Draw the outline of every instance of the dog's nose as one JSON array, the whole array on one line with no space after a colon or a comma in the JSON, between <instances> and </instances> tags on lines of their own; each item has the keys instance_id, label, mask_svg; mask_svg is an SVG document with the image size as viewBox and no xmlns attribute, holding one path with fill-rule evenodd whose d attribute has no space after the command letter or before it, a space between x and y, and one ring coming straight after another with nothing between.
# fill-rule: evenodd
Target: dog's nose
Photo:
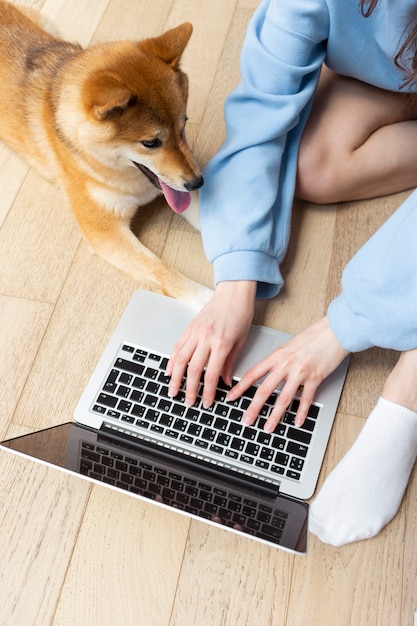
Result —
<instances>
[{"instance_id":1,"label":"dog's nose","mask_svg":"<svg viewBox=\"0 0 417 626\"><path fill-rule=\"evenodd\" d=\"M188 192L189 191L193 191L198 189L202 187L204 183L204 179L202 175L200 175L193 179L193 180L189 181L184 185Z\"/></svg>"}]
</instances>

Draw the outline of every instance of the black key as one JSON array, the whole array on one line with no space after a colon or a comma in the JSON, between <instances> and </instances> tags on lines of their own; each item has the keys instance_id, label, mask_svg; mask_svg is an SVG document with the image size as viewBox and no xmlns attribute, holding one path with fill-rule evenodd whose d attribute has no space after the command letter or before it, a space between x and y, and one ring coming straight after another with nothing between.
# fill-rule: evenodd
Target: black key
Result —
<instances>
[{"instance_id":1,"label":"black key","mask_svg":"<svg viewBox=\"0 0 417 626\"><path fill-rule=\"evenodd\" d=\"M112 418L117 419L121 418L120 417L120 412L109 409L107 412L107 415Z\"/></svg>"},{"instance_id":2,"label":"black key","mask_svg":"<svg viewBox=\"0 0 417 626\"><path fill-rule=\"evenodd\" d=\"M125 385L119 385L115 394L121 398L128 398L130 393L130 387L126 387Z\"/></svg>"},{"instance_id":3,"label":"black key","mask_svg":"<svg viewBox=\"0 0 417 626\"><path fill-rule=\"evenodd\" d=\"M262 447L260 454L260 457L263 459L270 461L272 461L274 455L274 451L272 448L266 447Z\"/></svg>"},{"instance_id":4,"label":"black key","mask_svg":"<svg viewBox=\"0 0 417 626\"><path fill-rule=\"evenodd\" d=\"M105 384L110 383L108 384L113 384L117 381L119 374L119 370L113 369L112 369L107 379Z\"/></svg>"},{"instance_id":5,"label":"black key","mask_svg":"<svg viewBox=\"0 0 417 626\"><path fill-rule=\"evenodd\" d=\"M186 414L187 419L191 420L192 421L197 421L199 416L200 416L200 412L192 407L187 409Z\"/></svg>"},{"instance_id":6,"label":"black key","mask_svg":"<svg viewBox=\"0 0 417 626\"><path fill-rule=\"evenodd\" d=\"M235 437L232 439L231 446L232 449L242 451L244 447L245 443L246 442L242 439L237 438L239 437Z\"/></svg>"},{"instance_id":7,"label":"black key","mask_svg":"<svg viewBox=\"0 0 417 626\"><path fill-rule=\"evenodd\" d=\"M200 448L204 449L208 448L208 442L200 439L198 439L195 441L195 445Z\"/></svg>"},{"instance_id":8,"label":"black key","mask_svg":"<svg viewBox=\"0 0 417 626\"><path fill-rule=\"evenodd\" d=\"M221 417L226 417L228 414L230 410L230 407L227 406L222 404L218 404L215 408L215 414L220 416Z\"/></svg>"},{"instance_id":9,"label":"black key","mask_svg":"<svg viewBox=\"0 0 417 626\"><path fill-rule=\"evenodd\" d=\"M131 413L137 417L143 417L144 413L145 413L146 409L145 407L138 404L134 404L131 410Z\"/></svg>"},{"instance_id":10,"label":"black key","mask_svg":"<svg viewBox=\"0 0 417 626\"><path fill-rule=\"evenodd\" d=\"M309 433L297 428L293 428L291 426L288 430L288 436L289 438L304 444L309 444L311 440L312 435Z\"/></svg>"},{"instance_id":11,"label":"black key","mask_svg":"<svg viewBox=\"0 0 417 626\"><path fill-rule=\"evenodd\" d=\"M292 426L294 426L295 414L294 414L287 412L286 412L283 417L281 421L282 421L282 423L288 424Z\"/></svg>"},{"instance_id":12,"label":"black key","mask_svg":"<svg viewBox=\"0 0 417 626\"><path fill-rule=\"evenodd\" d=\"M285 425L280 422L279 422L275 428L276 429L272 432L275 434L282 437L283 436L285 435L286 429L287 428L286 425Z\"/></svg>"},{"instance_id":13,"label":"black key","mask_svg":"<svg viewBox=\"0 0 417 626\"><path fill-rule=\"evenodd\" d=\"M149 423L144 420L140 419L137 419L136 422L135 422L138 427L145 428L145 429L149 427Z\"/></svg>"},{"instance_id":14,"label":"black key","mask_svg":"<svg viewBox=\"0 0 417 626\"><path fill-rule=\"evenodd\" d=\"M159 362L160 361L162 357L160 355L153 353L149 353L148 357L150 361L151 360L155 362Z\"/></svg>"},{"instance_id":15,"label":"black key","mask_svg":"<svg viewBox=\"0 0 417 626\"><path fill-rule=\"evenodd\" d=\"M240 460L245 463L248 464L253 464L254 462L254 458L250 456L243 454L240 456Z\"/></svg>"},{"instance_id":16,"label":"black key","mask_svg":"<svg viewBox=\"0 0 417 626\"><path fill-rule=\"evenodd\" d=\"M116 408L122 412L124 412L128 413L132 407L132 402L131 402L124 400L120 400Z\"/></svg>"},{"instance_id":17,"label":"black key","mask_svg":"<svg viewBox=\"0 0 417 626\"><path fill-rule=\"evenodd\" d=\"M215 395L215 402L221 403L224 402L225 399L227 394L227 390L219 388L217 388Z\"/></svg>"},{"instance_id":18,"label":"black key","mask_svg":"<svg viewBox=\"0 0 417 626\"><path fill-rule=\"evenodd\" d=\"M199 436L202 430L202 426L193 423L189 425L187 433L188 432L190 435L195 436Z\"/></svg>"},{"instance_id":19,"label":"black key","mask_svg":"<svg viewBox=\"0 0 417 626\"><path fill-rule=\"evenodd\" d=\"M142 402L144 397L144 393L141 391L134 389L131 393L130 399L134 401L135 402Z\"/></svg>"},{"instance_id":20,"label":"black key","mask_svg":"<svg viewBox=\"0 0 417 626\"><path fill-rule=\"evenodd\" d=\"M297 443L292 441L288 441L287 447L286 451L290 453L301 457L305 457L306 456L308 451L308 447L302 444Z\"/></svg>"},{"instance_id":21,"label":"black key","mask_svg":"<svg viewBox=\"0 0 417 626\"><path fill-rule=\"evenodd\" d=\"M179 435L179 433L170 429L168 429L165 431L165 435L168 437L175 439L177 439Z\"/></svg>"},{"instance_id":22,"label":"black key","mask_svg":"<svg viewBox=\"0 0 417 626\"><path fill-rule=\"evenodd\" d=\"M224 448L220 446L215 444L213 444L210 446L210 450L218 454L223 454Z\"/></svg>"},{"instance_id":23,"label":"black key","mask_svg":"<svg viewBox=\"0 0 417 626\"><path fill-rule=\"evenodd\" d=\"M296 472L292 470L288 470L287 469L286 476L292 479L299 480L301 476L300 473Z\"/></svg>"},{"instance_id":24,"label":"black key","mask_svg":"<svg viewBox=\"0 0 417 626\"><path fill-rule=\"evenodd\" d=\"M308 411L308 416L314 419L316 419L318 416L320 409L320 407L316 405L311 405Z\"/></svg>"},{"instance_id":25,"label":"black key","mask_svg":"<svg viewBox=\"0 0 417 626\"><path fill-rule=\"evenodd\" d=\"M147 395L146 395L143 401L145 405L149 406L150 407L155 407L157 404L157 397L149 394Z\"/></svg>"},{"instance_id":26,"label":"black key","mask_svg":"<svg viewBox=\"0 0 417 626\"><path fill-rule=\"evenodd\" d=\"M286 440L280 437L275 436L272 441L271 444L271 445L274 449L283 450L285 447Z\"/></svg>"},{"instance_id":27,"label":"black key","mask_svg":"<svg viewBox=\"0 0 417 626\"><path fill-rule=\"evenodd\" d=\"M179 418L177 418L174 423L173 428L176 430L183 432L185 431L187 426L187 422L186 421Z\"/></svg>"},{"instance_id":28,"label":"black key","mask_svg":"<svg viewBox=\"0 0 417 626\"><path fill-rule=\"evenodd\" d=\"M172 411L173 415L179 416L183 416L185 414L186 410L186 406L178 403L174 403L172 407Z\"/></svg>"},{"instance_id":29,"label":"black key","mask_svg":"<svg viewBox=\"0 0 417 626\"><path fill-rule=\"evenodd\" d=\"M214 416L208 413L202 413L200 417L199 422L204 425L211 426L214 420Z\"/></svg>"},{"instance_id":30,"label":"black key","mask_svg":"<svg viewBox=\"0 0 417 626\"><path fill-rule=\"evenodd\" d=\"M260 446L257 444L250 442L249 442L246 444L245 453L248 454L252 456L257 456L258 452L259 452Z\"/></svg>"},{"instance_id":31,"label":"black key","mask_svg":"<svg viewBox=\"0 0 417 626\"><path fill-rule=\"evenodd\" d=\"M159 422L162 425L169 427L171 426L173 421L173 417L165 413L161 415Z\"/></svg>"},{"instance_id":32,"label":"black key","mask_svg":"<svg viewBox=\"0 0 417 626\"><path fill-rule=\"evenodd\" d=\"M182 434L181 436L180 434L180 440L188 444L192 444L194 440L192 436Z\"/></svg>"},{"instance_id":33,"label":"black key","mask_svg":"<svg viewBox=\"0 0 417 626\"><path fill-rule=\"evenodd\" d=\"M158 421L160 414L159 412L151 409L148 409L145 416L148 421L154 422Z\"/></svg>"},{"instance_id":34,"label":"black key","mask_svg":"<svg viewBox=\"0 0 417 626\"><path fill-rule=\"evenodd\" d=\"M136 363L122 359L123 358L117 358L115 364L118 368L131 373L136 374L140 376L143 373L144 367L138 363Z\"/></svg>"},{"instance_id":35,"label":"black key","mask_svg":"<svg viewBox=\"0 0 417 626\"><path fill-rule=\"evenodd\" d=\"M205 428L201 436L204 439L208 441L214 441L216 435L216 431L214 429L206 428Z\"/></svg>"},{"instance_id":36,"label":"black key","mask_svg":"<svg viewBox=\"0 0 417 626\"><path fill-rule=\"evenodd\" d=\"M256 437L257 432L254 428L246 427L245 427L241 435L243 437L246 439L250 440L254 440Z\"/></svg>"},{"instance_id":37,"label":"black key","mask_svg":"<svg viewBox=\"0 0 417 626\"><path fill-rule=\"evenodd\" d=\"M133 377L132 375L125 372L122 372L120 375L119 380L118 382L122 384L129 385L130 385Z\"/></svg>"},{"instance_id":38,"label":"black key","mask_svg":"<svg viewBox=\"0 0 417 626\"><path fill-rule=\"evenodd\" d=\"M295 398L292 402L289 408L290 411L294 413L296 413L299 407L300 402L299 400Z\"/></svg>"},{"instance_id":39,"label":"black key","mask_svg":"<svg viewBox=\"0 0 417 626\"><path fill-rule=\"evenodd\" d=\"M157 393L159 389L159 385L158 383L151 380L152 381L148 381L146 385L146 391L151 394L155 394Z\"/></svg>"},{"instance_id":40,"label":"black key","mask_svg":"<svg viewBox=\"0 0 417 626\"><path fill-rule=\"evenodd\" d=\"M123 414L121 419L126 422L129 423L133 423L135 422L135 418L133 416L125 414Z\"/></svg>"},{"instance_id":41,"label":"black key","mask_svg":"<svg viewBox=\"0 0 417 626\"><path fill-rule=\"evenodd\" d=\"M260 468L266 470L268 470L270 465L269 463L263 460L258 459L255 461L255 465Z\"/></svg>"},{"instance_id":42,"label":"black key","mask_svg":"<svg viewBox=\"0 0 417 626\"><path fill-rule=\"evenodd\" d=\"M230 419L236 420L240 420L242 416L243 412L241 410L237 409L231 409L229 416Z\"/></svg>"},{"instance_id":43,"label":"black key","mask_svg":"<svg viewBox=\"0 0 417 626\"><path fill-rule=\"evenodd\" d=\"M289 460L289 456L290 455L279 452L277 452L274 460L275 462L276 463L280 465L287 465Z\"/></svg>"},{"instance_id":44,"label":"black key","mask_svg":"<svg viewBox=\"0 0 417 626\"><path fill-rule=\"evenodd\" d=\"M156 380L158 376L158 370L148 367L145 371L143 375L147 378L152 380Z\"/></svg>"},{"instance_id":45,"label":"black key","mask_svg":"<svg viewBox=\"0 0 417 626\"><path fill-rule=\"evenodd\" d=\"M302 471L304 464L304 460L296 457L293 457L291 460L290 464L290 468L300 472Z\"/></svg>"},{"instance_id":46,"label":"black key","mask_svg":"<svg viewBox=\"0 0 417 626\"><path fill-rule=\"evenodd\" d=\"M240 435L241 432L243 427L242 426L241 424L238 424L234 422L231 422L229 425L228 430L230 433L236 435Z\"/></svg>"},{"instance_id":47,"label":"black key","mask_svg":"<svg viewBox=\"0 0 417 626\"><path fill-rule=\"evenodd\" d=\"M214 427L218 430L225 431L227 427L228 423L228 421L224 419L220 418L216 418L215 422L214 423Z\"/></svg>"},{"instance_id":48,"label":"black key","mask_svg":"<svg viewBox=\"0 0 417 626\"><path fill-rule=\"evenodd\" d=\"M246 398L242 398L240 402L240 406L243 411L247 411L246 410L249 406L251 402L251 399Z\"/></svg>"},{"instance_id":49,"label":"black key","mask_svg":"<svg viewBox=\"0 0 417 626\"><path fill-rule=\"evenodd\" d=\"M132 386L138 389L142 389L144 388L147 380L141 377L137 376L133 379Z\"/></svg>"},{"instance_id":50,"label":"black key","mask_svg":"<svg viewBox=\"0 0 417 626\"><path fill-rule=\"evenodd\" d=\"M95 412L99 414L105 414L106 412L106 411L105 407L98 405L94 405L92 410Z\"/></svg>"},{"instance_id":51,"label":"black key","mask_svg":"<svg viewBox=\"0 0 417 626\"><path fill-rule=\"evenodd\" d=\"M172 402L166 399L161 399L158 404L158 409L164 412L168 412L170 409L172 405Z\"/></svg>"},{"instance_id":52,"label":"black key","mask_svg":"<svg viewBox=\"0 0 417 626\"><path fill-rule=\"evenodd\" d=\"M134 347L128 344L124 344L122 347L122 350L127 352L132 353L134 352Z\"/></svg>"},{"instance_id":53,"label":"black key","mask_svg":"<svg viewBox=\"0 0 417 626\"><path fill-rule=\"evenodd\" d=\"M317 422L315 420L311 419L306 419L304 423L301 428L310 432L313 432Z\"/></svg>"},{"instance_id":54,"label":"black key","mask_svg":"<svg viewBox=\"0 0 417 626\"><path fill-rule=\"evenodd\" d=\"M117 404L118 400L118 398L108 394L104 393L100 393L97 399L97 402L101 405L103 405L111 408L115 408Z\"/></svg>"},{"instance_id":55,"label":"black key","mask_svg":"<svg viewBox=\"0 0 417 626\"><path fill-rule=\"evenodd\" d=\"M231 438L230 435L223 433L219 433L217 436L216 443L222 446L228 446L229 443Z\"/></svg>"}]
</instances>

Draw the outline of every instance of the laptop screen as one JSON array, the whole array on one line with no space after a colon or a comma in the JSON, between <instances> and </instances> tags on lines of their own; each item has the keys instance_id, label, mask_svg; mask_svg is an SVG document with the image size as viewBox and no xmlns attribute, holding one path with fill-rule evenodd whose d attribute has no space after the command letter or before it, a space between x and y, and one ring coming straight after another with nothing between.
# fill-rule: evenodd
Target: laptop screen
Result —
<instances>
[{"instance_id":1,"label":"laptop screen","mask_svg":"<svg viewBox=\"0 0 417 626\"><path fill-rule=\"evenodd\" d=\"M212 524L221 525L224 529L248 536L272 546L302 554L306 553L308 508L306 503L277 494L275 487L238 484L232 479L193 466L191 458L189 463L178 460L162 450L150 451L143 446L130 444L89 428L72 423L68 423L2 442L2 446L17 453L81 476L86 479L126 493L136 498L151 501L155 504Z\"/></svg>"}]
</instances>

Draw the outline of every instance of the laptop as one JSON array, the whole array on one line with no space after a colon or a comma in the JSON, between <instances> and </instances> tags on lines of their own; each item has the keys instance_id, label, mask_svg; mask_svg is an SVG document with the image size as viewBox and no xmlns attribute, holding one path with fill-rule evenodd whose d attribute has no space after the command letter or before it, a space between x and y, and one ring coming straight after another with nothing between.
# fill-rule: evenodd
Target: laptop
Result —
<instances>
[{"instance_id":1,"label":"laptop","mask_svg":"<svg viewBox=\"0 0 417 626\"><path fill-rule=\"evenodd\" d=\"M201 393L193 407L185 406L183 386L175 399L168 395L168 379L165 373L166 363L176 341L195 313L181 302L149 291L141 290L134 293L107 345L74 411L74 419L65 424L1 442L1 447L106 486L210 524L221 525L224 529L293 553L306 554L308 545L308 504L304 501L313 496L348 367L347 359L320 385L303 427L297 429L293 423L299 400L295 397L273 434L265 433L263 427L279 390L271 396L254 425L249 428L242 423L242 415L256 390L255 386L234 403L226 401L227 386L220 381L213 406L207 409L202 408ZM235 376L238 380L246 370L290 338L289 334L254 324L235 369Z\"/></svg>"}]
</instances>

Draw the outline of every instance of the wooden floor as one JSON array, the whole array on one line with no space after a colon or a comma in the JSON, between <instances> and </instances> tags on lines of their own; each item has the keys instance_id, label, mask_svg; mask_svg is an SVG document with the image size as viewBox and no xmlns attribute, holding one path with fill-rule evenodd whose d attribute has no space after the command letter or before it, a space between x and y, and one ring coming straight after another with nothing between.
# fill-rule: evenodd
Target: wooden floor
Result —
<instances>
[{"instance_id":1,"label":"wooden floor","mask_svg":"<svg viewBox=\"0 0 417 626\"><path fill-rule=\"evenodd\" d=\"M113 492L0 451L0 626L77 626L110 625L133 626L412 626L417 604L417 474L413 478L398 516L377 538L340 549L326 547L312 536L307 557L296 557ZM135 288L153 286L135 283L90 253L61 193L31 170L5 147L0 146L0 438L71 420L73 409L109 336ZM223 101L239 77L239 55L245 29L259 0L25 0L52 18L66 38L86 43L119 38L144 38L187 20L194 24L194 35L182 62L191 83L188 136L203 166L224 139ZM376 200L323 207L296 203L291 243L284 267L287 287L276 300L258 306L257 321L295 333L323 314L330 299L338 293L341 270L349 258L406 197L406 193ZM353 357L325 461L320 482L352 444L380 392L383 381L397 355L375 349ZM147 245L183 272L209 286L213 276L202 250L199 235L160 202L138 218L135 228Z\"/></svg>"}]
</instances>

